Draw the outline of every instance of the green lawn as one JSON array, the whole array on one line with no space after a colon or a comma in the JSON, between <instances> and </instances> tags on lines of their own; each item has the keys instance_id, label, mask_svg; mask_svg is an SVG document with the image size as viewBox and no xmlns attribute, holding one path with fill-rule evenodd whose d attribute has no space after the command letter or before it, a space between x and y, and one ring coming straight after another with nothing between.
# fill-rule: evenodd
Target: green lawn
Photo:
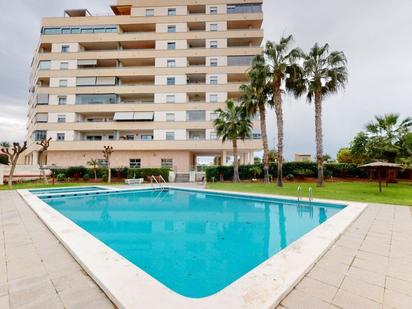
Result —
<instances>
[{"instance_id":1,"label":"green lawn","mask_svg":"<svg viewBox=\"0 0 412 309\"><path fill-rule=\"evenodd\" d=\"M50 184L52 183L47 184L35 182L31 182L27 183L17 183L13 185L13 189L30 189L43 188L64 187L85 186L92 186L101 185L105 186L109 184L102 182L97 183L91 182L79 182L61 183L57 183L54 185ZM8 188L7 184L5 185L0 185L0 190L8 190ZM111 185L112 185L125 184L123 183L118 183L112 182Z\"/></svg>"},{"instance_id":2,"label":"green lawn","mask_svg":"<svg viewBox=\"0 0 412 309\"><path fill-rule=\"evenodd\" d=\"M302 196L307 197L309 187L313 187L313 197L320 198L340 200L366 202L371 202L387 204L408 205L412 206L412 183L406 183L390 184L388 188L383 185L383 193L378 193L378 186L376 182L327 182L324 188L318 188L315 183L307 183L289 182L282 188L278 188L274 183L267 185L260 183L251 183L245 182L237 184L226 182L224 183L208 183L207 188L209 189L258 193L267 194L274 194L292 196L297 196L297 189L299 185L302 187Z\"/></svg>"}]
</instances>

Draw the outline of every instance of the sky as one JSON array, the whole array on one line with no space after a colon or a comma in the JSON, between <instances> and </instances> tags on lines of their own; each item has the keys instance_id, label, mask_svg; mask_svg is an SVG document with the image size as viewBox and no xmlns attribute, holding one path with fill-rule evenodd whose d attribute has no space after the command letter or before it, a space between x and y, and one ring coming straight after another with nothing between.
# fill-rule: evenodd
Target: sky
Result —
<instances>
[{"instance_id":1,"label":"sky","mask_svg":"<svg viewBox=\"0 0 412 309\"><path fill-rule=\"evenodd\" d=\"M325 153L335 156L339 148L347 146L355 135L376 115L382 115L386 113L398 113L403 117L412 116L412 0L406 0L333 0L264 0L264 24L265 40L278 41L281 36L294 35L295 45L306 51L316 42L320 44L329 43L331 50L343 51L348 59L349 81L345 90L339 94L324 100L323 121ZM13 0L13 6L10 1L0 0L0 10L3 14L0 23L0 141L22 141L25 137L25 121L27 105L30 63L39 38L41 17L49 16L63 16L64 9L75 8L88 8L92 14L107 14L110 5L116 1L98 0ZM292 160L294 152L315 154L314 107L303 99L299 100L286 96L284 100L285 138L285 157ZM268 111L268 130L270 146L275 147L276 125L274 111Z\"/></svg>"}]
</instances>

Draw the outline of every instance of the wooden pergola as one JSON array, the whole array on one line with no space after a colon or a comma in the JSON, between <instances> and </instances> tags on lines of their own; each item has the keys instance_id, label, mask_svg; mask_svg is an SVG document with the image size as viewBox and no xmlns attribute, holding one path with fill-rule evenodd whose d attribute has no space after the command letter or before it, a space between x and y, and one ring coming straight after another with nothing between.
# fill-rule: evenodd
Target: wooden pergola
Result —
<instances>
[{"instance_id":1,"label":"wooden pergola","mask_svg":"<svg viewBox=\"0 0 412 309\"><path fill-rule=\"evenodd\" d=\"M379 184L379 192L382 192L382 177L385 177L386 186L388 186L389 180L389 175L391 171L396 171L400 169L402 169L402 165L393 163L383 162L375 162L371 163L360 166L362 168L368 169L368 170L376 172L378 178Z\"/></svg>"}]
</instances>

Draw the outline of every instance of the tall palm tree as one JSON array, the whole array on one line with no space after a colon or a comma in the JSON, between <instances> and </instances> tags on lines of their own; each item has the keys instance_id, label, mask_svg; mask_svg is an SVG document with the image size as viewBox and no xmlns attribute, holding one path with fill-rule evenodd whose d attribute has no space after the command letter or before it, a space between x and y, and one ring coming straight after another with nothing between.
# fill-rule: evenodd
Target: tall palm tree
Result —
<instances>
[{"instance_id":1,"label":"tall palm tree","mask_svg":"<svg viewBox=\"0 0 412 309\"><path fill-rule=\"evenodd\" d=\"M284 140L283 122L282 94L293 89L295 86L295 73L300 71L297 63L302 53L299 48L289 49L294 37L291 36L281 38L279 42L273 42L267 41L266 46L265 53L267 57L270 69L270 75L273 95L272 99L275 109L277 124L277 138L278 142L277 147L277 185L282 188L283 184L283 138Z\"/></svg>"},{"instance_id":2,"label":"tall palm tree","mask_svg":"<svg viewBox=\"0 0 412 309\"><path fill-rule=\"evenodd\" d=\"M238 167L238 140L244 140L250 137L251 133L252 123L250 119L245 111L241 106L237 105L231 100L226 100L226 109L224 110L219 108L215 112L217 113L217 117L214 121L214 124L218 137L222 138L223 143L228 140L232 141L234 161L233 164L234 173L233 178L233 182L240 182Z\"/></svg>"},{"instance_id":3,"label":"tall palm tree","mask_svg":"<svg viewBox=\"0 0 412 309\"><path fill-rule=\"evenodd\" d=\"M263 159L264 181L265 183L269 183L269 151L267 134L266 123L266 105L270 96L271 90L271 86L269 82L270 70L266 63L263 55L257 55L252 62L252 67L248 74L250 79L249 84L244 84L240 86L241 94L241 103L247 114L252 117L259 113L260 119L261 134L263 143Z\"/></svg>"},{"instance_id":4,"label":"tall palm tree","mask_svg":"<svg viewBox=\"0 0 412 309\"><path fill-rule=\"evenodd\" d=\"M315 109L316 150L318 177L318 186L324 186L323 163L324 154L323 148L322 113L322 102L326 97L337 93L344 88L348 80L347 65L347 60L343 52L339 51L330 52L328 43L320 47L317 42L311 49L308 54L303 54L303 74L301 79L295 81L293 91L296 97L306 92L308 102L314 101Z\"/></svg>"}]
</instances>

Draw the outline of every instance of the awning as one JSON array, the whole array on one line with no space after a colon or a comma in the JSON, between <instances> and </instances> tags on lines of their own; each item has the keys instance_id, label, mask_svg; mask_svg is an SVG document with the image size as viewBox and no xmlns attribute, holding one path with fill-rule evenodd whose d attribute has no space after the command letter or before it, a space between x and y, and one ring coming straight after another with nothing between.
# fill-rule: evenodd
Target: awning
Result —
<instances>
[{"instance_id":1,"label":"awning","mask_svg":"<svg viewBox=\"0 0 412 309\"><path fill-rule=\"evenodd\" d=\"M116 121L153 121L154 119L154 112L116 112L113 119Z\"/></svg>"}]
</instances>

